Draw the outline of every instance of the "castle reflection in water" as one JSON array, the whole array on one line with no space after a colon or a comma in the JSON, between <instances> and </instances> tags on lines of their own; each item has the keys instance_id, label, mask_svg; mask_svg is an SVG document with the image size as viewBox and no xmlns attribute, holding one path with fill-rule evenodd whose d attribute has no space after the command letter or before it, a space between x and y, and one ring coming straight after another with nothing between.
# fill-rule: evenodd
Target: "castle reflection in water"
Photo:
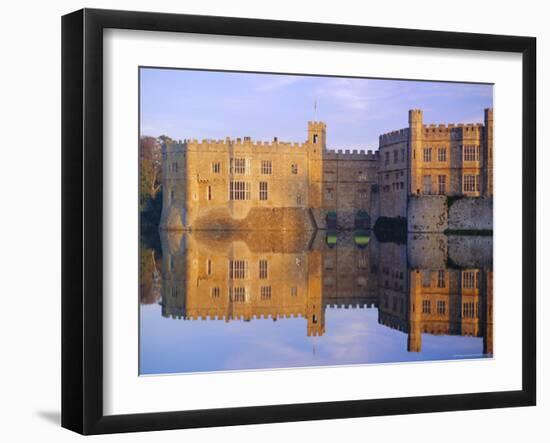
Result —
<instances>
[{"instance_id":1,"label":"castle reflection in water","mask_svg":"<svg viewBox=\"0 0 550 443\"><path fill-rule=\"evenodd\" d=\"M198 322L263 322L296 317L302 324L303 336L322 338L332 326L325 318L328 309L355 310L369 308L377 310L377 324L406 335L406 350L410 353L421 353L423 345L423 335L477 337L483 341L478 356L492 356L493 349L492 237L456 237L437 234L410 234L405 244L379 242L375 238L348 231L330 234L325 231L302 234L287 232L251 231L218 232L212 231L162 232L160 252L142 248L140 297L142 306L158 304L164 321ZM282 321L276 327L285 328Z\"/></svg>"}]
</instances>

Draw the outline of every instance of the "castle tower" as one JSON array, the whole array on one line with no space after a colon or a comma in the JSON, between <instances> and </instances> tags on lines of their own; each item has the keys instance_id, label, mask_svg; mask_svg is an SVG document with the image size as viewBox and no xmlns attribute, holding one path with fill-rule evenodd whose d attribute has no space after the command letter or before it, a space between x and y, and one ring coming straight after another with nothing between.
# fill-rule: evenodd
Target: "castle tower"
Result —
<instances>
[{"instance_id":1,"label":"castle tower","mask_svg":"<svg viewBox=\"0 0 550 443\"><path fill-rule=\"evenodd\" d=\"M423 111L418 109L409 110L409 163L410 175L409 194L416 194L420 193L422 184L421 182L422 178L418 166L422 153L423 116Z\"/></svg>"},{"instance_id":2,"label":"castle tower","mask_svg":"<svg viewBox=\"0 0 550 443\"><path fill-rule=\"evenodd\" d=\"M407 348L408 352L421 352L422 333L421 328L422 320L421 316L422 302L421 292L422 288L421 281L421 273L417 270L410 270L410 277L409 308L408 312L409 314L409 328L407 340Z\"/></svg>"},{"instance_id":3,"label":"castle tower","mask_svg":"<svg viewBox=\"0 0 550 443\"><path fill-rule=\"evenodd\" d=\"M322 266L323 260L321 251L317 250L311 252L308 258L308 287L306 311L307 327L307 336L322 336L325 332L325 314L323 298L322 271Z\"/></svg>"},{"instance_id":4,"label":"castle tower","mask_svg":"<svg viewBox=\"0 0 550 443\"><path fill-rule=\"evenodd\" d=\"M485 289L486 291L484 295L485 300L484 304L483 321L483 325L484 329L483 334L483 354L493 354L493 270L488 270L484 271L485 277Z\"/></svg>"},{"instance_id":5,"label":"castle tower","mask_svg":"<svg viewBox=\"0 0 550 443\"><path fill-rule=\"evenodd\" d=\"M186 240L182 232L161 232L162 257L163 261L162 270L162 317L184 319L186 315L186 274L187 270L186 251Z\"/></svg>"},{"instance_id":6,"label":"castle tower","mask_svg":"<svg viewBox=\"0 0 550 443\"><path fill-rule=\"evenodd\" d=\"M162 144L162 174L163 196L163 205L160 226L160 230L182 230L185 226L185 217L186 213L185 206L187 200L186 191L186 168L187 164L186 159L186 143L178 143L174 141L168 140Z\"/></svg>"},{"instance_id":7,"label":"castle tower","mask_svg":"<svg viewBox=\"0 0 550 443\"><path fill-rule=\"evenodd\" d=\"M308 121L308 144L316 146L322 150L326 149L326 124L322 122L312 121Z\"/></svg>"},{"instance_id":8,"label":"castle tower","mask_svg":"<svg viewBox=\"0 0 550 443\"><path fill-rule=\"evenodd\" d=\"M314 210L323 207L323 157L326 147L326 124L322 122L308 121L308 138L307 142L308 148L308 168L309 190L308 200L310 208Z\"/></svg>"},{"instance_id":9,"label":"castle tower","mask_svg":"<svg viewBox=\"0 0 550 443\"><path fill-rule=\"evenodd\" d=\"M484 176L482 180L483 188L483 196L493 196L493 108L488 108L484 110L484 131L483 140L484 148L483 150Z\"/></svg>"}]
</instances>

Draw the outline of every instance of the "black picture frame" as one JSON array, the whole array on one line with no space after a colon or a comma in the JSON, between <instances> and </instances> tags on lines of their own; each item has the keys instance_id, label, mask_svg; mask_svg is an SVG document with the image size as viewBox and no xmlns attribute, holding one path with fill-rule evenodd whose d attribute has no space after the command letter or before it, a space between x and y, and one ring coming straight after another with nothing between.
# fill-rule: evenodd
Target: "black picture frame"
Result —
<instances>
[{"instance_id":1,"label":"black picture frame","mask_svg":"<svg viewBox=\"0 0 550 443\"><path fill-rule=\"evenodd\" d=\"M536 405L536 38L525 37L432 31L190 15L85 9L63 16L62 21L62 426L83 434L93 434L296 421L524 406ZM522 232L522 389L515 391L495 392L297 404L290 404L106 416L103 412L103 340L102 336L103 234L103 87L103 30L108 28L324 41L521 53L523 70L522 125L522 193L523 197Z\"/></svg>"}]
</instances>

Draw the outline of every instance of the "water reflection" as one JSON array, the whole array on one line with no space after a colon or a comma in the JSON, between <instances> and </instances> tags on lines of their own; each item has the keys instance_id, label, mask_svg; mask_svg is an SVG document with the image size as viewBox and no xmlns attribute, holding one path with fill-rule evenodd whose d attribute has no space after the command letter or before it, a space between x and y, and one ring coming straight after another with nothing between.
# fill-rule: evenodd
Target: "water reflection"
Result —
<instances>
[{"instance_id":1,"label":"water reflection","mask_svg":"<svg viewBox=\"0 0 550 443\"><path fill-rule=\"evenodd\" d=\"M164 232L161 237L161 251L142 246L141 279L140 370L141 374L389 362L483 357L492 355L492 237L450 237L443 235L410 235L406 244L381 243L366 232L335 232L319 231L311 236L289 232L249 231L197 231L192 233Z\"/></svg>"}]
</instances>

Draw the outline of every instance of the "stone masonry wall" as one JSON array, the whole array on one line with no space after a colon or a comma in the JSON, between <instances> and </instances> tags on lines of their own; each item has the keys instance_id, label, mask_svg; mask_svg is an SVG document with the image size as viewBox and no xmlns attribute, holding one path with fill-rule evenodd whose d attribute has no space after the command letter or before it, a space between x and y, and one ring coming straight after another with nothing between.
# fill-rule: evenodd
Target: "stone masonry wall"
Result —
<instances>
[{"instance_id":1,"label":"stone masonry wall","mask_svg":"<svg viewBox=\"0 0 550 443\"><path fill-rule=\"evenodd\" d=\"M410 196L408 204L408 232L443 232L448 226L447 199L445 196Z\"/></svg>"},{"instance_id":2,"label":"stone masonry wall","mask_svg":"<svg viewBox=\"0 0 550 443\"><path fill-rule=\"evenodd\" d=\"M473 229L484 230L493 230L493 203L492 198L485 197L471 198L467 197L453 200L448 209L448 228L452 230L469 230Z\"/></svg>"},{"instance_id":3,"label":"stone masonry wall","mask_svg":"<svg viewBox=\"0 0 550 443\"><path fill-rule=\"evenodd\" d=\"M446 196L410 196L408 204L408 232L443 232L448 229L453 230L493 230L493 207L492 198L482 197L461 197L448 199Z\"/></svg>"}]
</instances>

